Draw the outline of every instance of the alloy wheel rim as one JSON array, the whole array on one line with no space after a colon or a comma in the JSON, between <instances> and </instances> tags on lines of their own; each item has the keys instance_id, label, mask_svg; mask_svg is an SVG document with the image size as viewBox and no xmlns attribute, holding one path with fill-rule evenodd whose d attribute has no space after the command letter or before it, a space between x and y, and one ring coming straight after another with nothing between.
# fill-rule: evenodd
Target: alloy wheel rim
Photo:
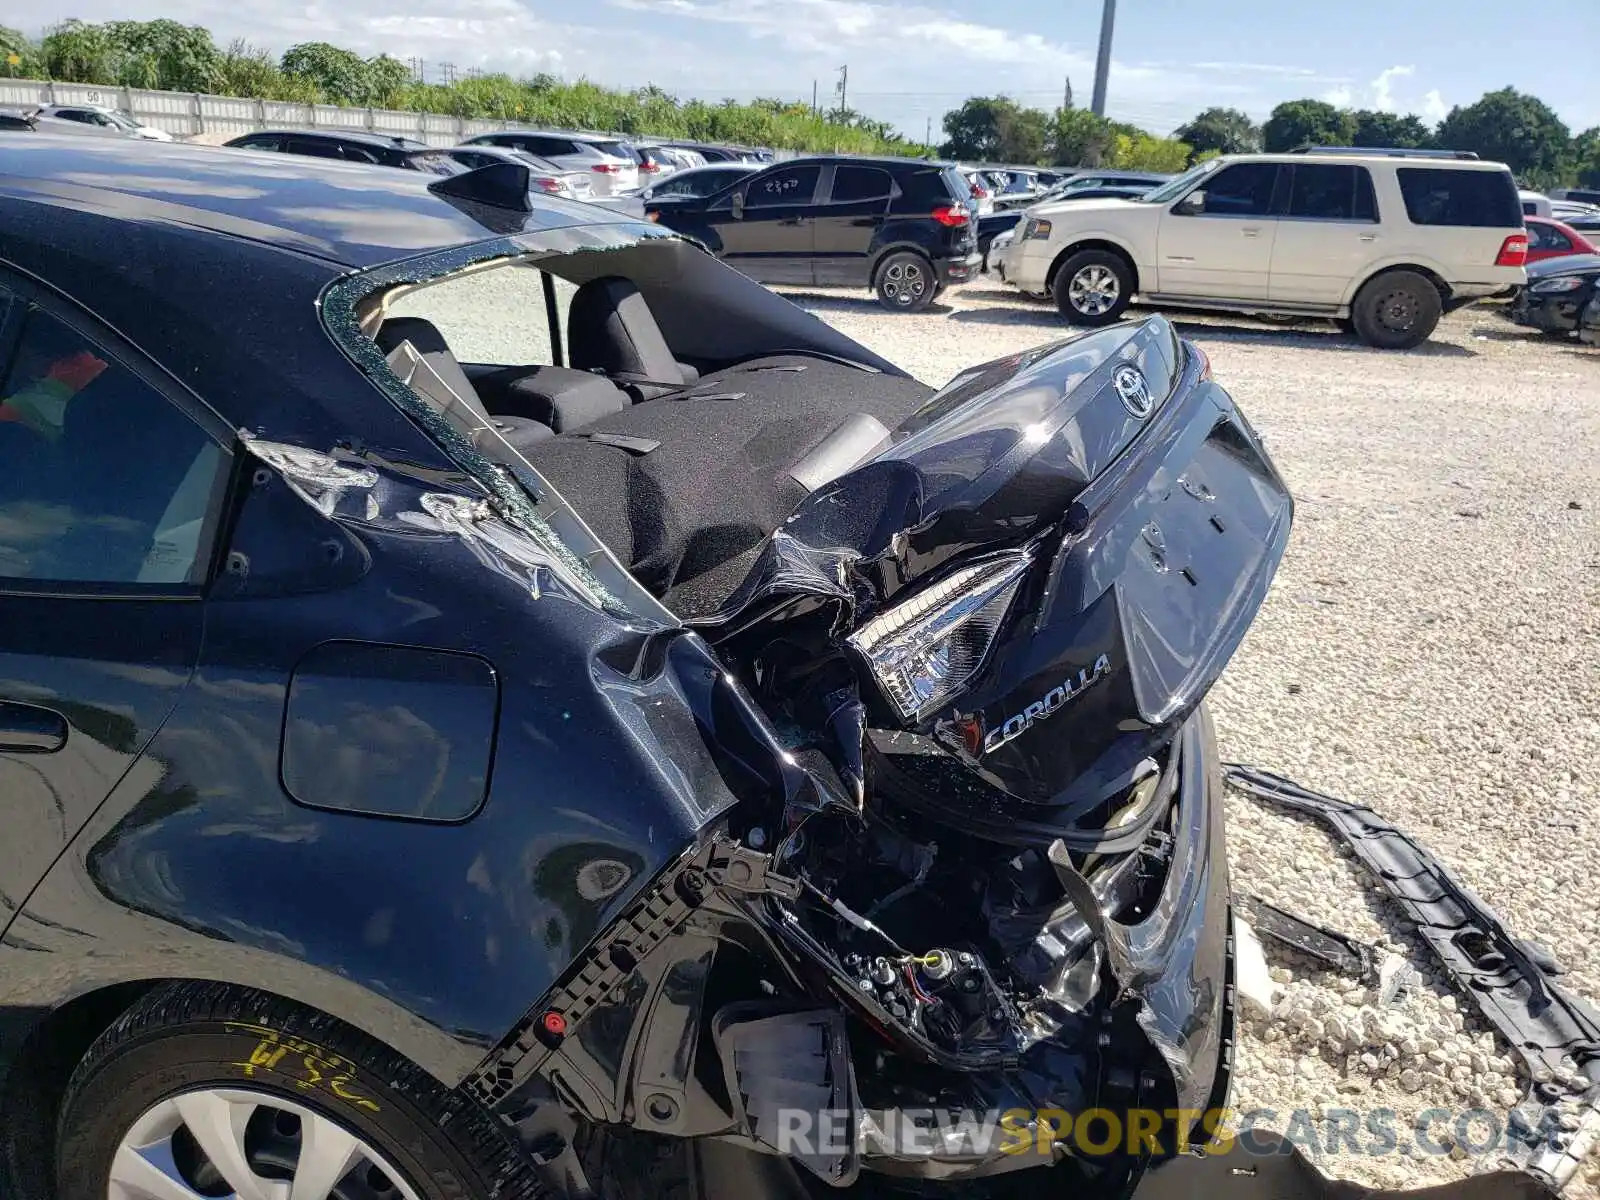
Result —
<instances>
[{"instance_id":1,"label":"alloy wheel rim","mask_svg":"<svg viewBox=\"0 0 1600 1200\"><path fill-rule=\"evenodd\" d=\"M921 268L913 264L892 263L886 268L883 275L882 288L885 296L899 305L910 305L926 291L926 282Z\"/></svg>"},{"instance_id":2,"label":"alloy wheel rim","mask_svg":"<svg viewBox=\"0 0 1600 1200\"><path fill-rule=\"evenodd\" d=\"M1093 264L1082 268L1075 274L1069 284L1069 299L1075 309L1085 315L1096 316L1104 314L1115 304L1120 293L1120 285L1115 273L1103 265Z\"/></svg>"},{"instance_id":3,"label":"alloy wheel rim","mask_svg":"<svg viewBox=\"0 0 1600 1200\"><path fill-rule=\"evenodd\" d=\"M375 1148L331 1119L281 1097L242 1089L210 1088L187 1092L159 1101L136 1120L121 1141L113 1158L108 1185L108 1200L422 1200L400 1172Z\"/></svg>"}]
</instances>

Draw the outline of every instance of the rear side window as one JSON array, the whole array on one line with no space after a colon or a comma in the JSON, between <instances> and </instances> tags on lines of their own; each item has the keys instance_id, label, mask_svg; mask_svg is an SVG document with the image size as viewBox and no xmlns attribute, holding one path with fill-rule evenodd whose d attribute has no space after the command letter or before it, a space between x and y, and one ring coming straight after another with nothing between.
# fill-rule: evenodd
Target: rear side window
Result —
<instances>
[{"instance_id":1,"label":"rear side window","mask_svg":"<svg viewBox=\"0 0 1600 1200\"><path fill-rule=\"evenodd\" d=\"M442 153L411 154L408 162L416 169L427 173L444 176L455 176L472 168L460 158Z\"/></svg>"},{"instance_id":2,"label":"rear side window","mask_svg":"<svg viewBox=\"0 0 1600 1200\"><path fill-rule=\"evenodd\" d=\"M815 164L774 170L751 182L746 192L745 208L772 207L810 203L815 193L821 169Z\"/></svg>"},{"instance_id":3,"label":"rear side window","mask_svg":"<svg viewBox=\"0 0 1600 1200\"><path fill-rule=\"evenodd\" d=\"M1522 212L1515 185L1509 173L1502 171L1437 168L1398 168L1397 175L1408 218L1416 225L1516 228L1522 226Z\"/></svg>"},{"instance_id":4,"label":"rear side window","mask_svg":"<svg viewBox=\"0 0 1600 1200\"><path fill-rule=\"evenodd\" d=\"M286 141L287 152L302 155L338 159L343 157L337 143L306 138L291 138Z\"/></svg>"},{"instance_id":5,"label":"rear side window","mask_svg":"<svg viewBox=\"0 0 1600 1200\"><path fill-rule=\"evenodd\" d=\"M242 144L246 148L256 150L277 152L281 150L283 145L283 139L277 136L264 136L253 138Z\"/></svg>"},{"instance_id":6,"label":"rear side window","mask_svg":"<svg viewBox=\"0 0 1600 1200\"><path fill-rule=\"evenodd\" d=\"M75 330L40 310L28 309L16 353L0 381L0 495L0 579L113 584L180 584L197 582L203 572L212 494L227 457L214 440L168 399Z\"/></svg>"},{"instance_id":7,"label":"rear side window","mask_svg":"<svg viewBox=\"0 0 1600 1200\"><path fill-rule=\"evenodd\" d=\"M1377 220L1377 206L1371 177L1367 168L1350 165L1298 165L1294 167L1287 216L1328 220L1348 220L1373 222Z\"/></svg>"},{"instance_id":8,"label":"rear side window","mask_svg":"<svg viewBox=\"0 0 1600 1200\"><path fill-rule=\"evenodd\" d=\"M1526 227L1529 239L1530 249L1568 252L1573 249L1572 241L1556 227L1539 222L1528 222Z\"/></svg>"},{"instance_id":9,"label":"rear side window","mask_svg":"<svg viewBox=\"0 0 1600 1200\"><path fill-rule=\"evenodd\" d=\"M891 195L892 181L887 171L877 168L868 168L852 166L841 166L836 169L833 183L831 199L833 203L845 203L885 200Z\"/></svg>"},{"instance_id":10,"label":"rear side window","mask_svg":"<svg viewBox=\"0 0 1600 1200\"><path fill-rule=\"evenodd\" d=\"M919 207L931 208L954 203L967 204L972 200L971 190L963 174L955 169L928 168L907 172L898 170L897 178L905 200Z\"/></svg>"}]
</instances>

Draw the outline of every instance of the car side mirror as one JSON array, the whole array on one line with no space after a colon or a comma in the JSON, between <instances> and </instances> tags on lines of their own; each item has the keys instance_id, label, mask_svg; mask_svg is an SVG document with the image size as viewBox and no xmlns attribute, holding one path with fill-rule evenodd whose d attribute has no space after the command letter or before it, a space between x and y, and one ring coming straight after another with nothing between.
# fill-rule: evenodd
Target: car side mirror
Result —
<instances>
[{"instance_id":1,"label":"car side mirror","mask_svg":"<svg viewBox=\"0 0 1600 1200\"><path fill-rule=\"evenodd\" d=\"M1176 206L1175 212L1182 215L1199 215L1205 213L1206 192L1202 189L1197 189L1184 197Z\"/></svg>"},{"instance_id":2,"label":"car side mirror","mask_svg":"<svg viewBox=\"0 0 1600 1200\"><path fill-rule=\"evenodd\" d=\"M743 190L733 192L731 199L731 206L732 214L735 219L742 219L744 214L744 208L745 204Z\"/></svg>"}]
</instances>

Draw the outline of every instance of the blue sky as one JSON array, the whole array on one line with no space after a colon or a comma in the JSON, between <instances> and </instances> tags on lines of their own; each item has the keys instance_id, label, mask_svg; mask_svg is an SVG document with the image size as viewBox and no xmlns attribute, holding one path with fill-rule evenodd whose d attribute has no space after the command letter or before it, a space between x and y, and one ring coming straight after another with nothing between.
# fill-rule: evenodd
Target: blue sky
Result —
<instances>
[{"instance_id":1,"label":"blue sky","mask_svg":"<svg viewBox=\"0 0 1600 1200\"><path fill-rule=\"evenodd\" d=\"M1068 75L1080 106L1089 103L1101 0L603 0L356 0L287 4L279 0L85 0L64 10L89 21L163 16L208 25L222 42L241 35L279 52L295 41L324 39L372 53L424 57L433 76L437 63L525 74L540 70L627 87L652 82L682 95L747 99L764 94L810 100L813 79L824 102L831 100L841 64L849 67L849 105L917 135L967 95L1003 93L1044 108L1058 105ZM1519 11L1498 0L1344 0L1328 5L1291 0L1119 0L1108 111L1113 116L1165 133L1208 104L1229 104L1262 118L1278 101L1310 95L1349 105L1418 113L1431 120L1491 89L1510 85L1543 97L1575 131L1600 124L1600 14L1581 16L1585 4Z\"/></svg>"}]
</instances>

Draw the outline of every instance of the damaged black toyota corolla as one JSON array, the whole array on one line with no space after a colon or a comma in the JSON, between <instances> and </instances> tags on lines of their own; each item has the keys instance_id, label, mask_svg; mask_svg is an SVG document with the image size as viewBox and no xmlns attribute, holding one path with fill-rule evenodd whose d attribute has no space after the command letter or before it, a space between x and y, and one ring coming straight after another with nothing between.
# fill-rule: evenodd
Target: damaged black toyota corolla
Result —
<instances>
[{"instance_id":1,"label":"damaged black toyota corolla","mask_svg":"<svg viewBox=\"0 0 1600 1200\"><path fill-rule=\"evenodd\" d=\"M1157 316L970 368L938 393L685 242L582 205L531 199L513 167L433 184L374 169L185 148L29 142L0 150L0 721L0 1070L0 1178L22 1196L313 1198L797 1194L842 1189L937 1195L1114 1195L1183 1140L1204 1141L1227 1092L1233 1031L1230 919L1217 760L1202 700L1254 618L1288 537L1292 504L1266 453L1197 350ZM1089 1109L1145 1134L1089 1152L1066 1131Z\"/></svg>"}]
</instances>

